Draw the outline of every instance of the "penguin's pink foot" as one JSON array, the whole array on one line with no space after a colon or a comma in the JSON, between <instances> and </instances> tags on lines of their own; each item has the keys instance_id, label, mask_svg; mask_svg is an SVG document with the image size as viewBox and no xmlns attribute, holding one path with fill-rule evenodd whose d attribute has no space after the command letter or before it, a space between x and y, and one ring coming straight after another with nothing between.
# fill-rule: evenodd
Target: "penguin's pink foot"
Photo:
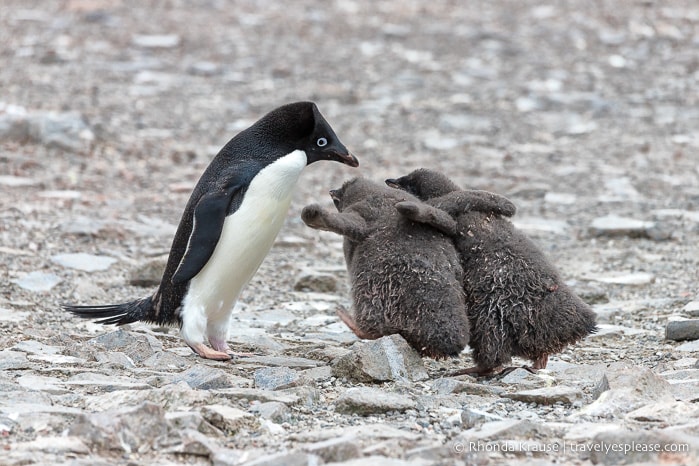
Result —
<instances>
[{"instance_id":1,"label":"penguin's pink foot","mask_svg":"<svg viewBox=\"0 0 699 466\"><path fill-rule=\"evenodd\" d=\"M225 353L231 357L251 357L256 355L253 353L247 353L235 352L231 351L229 346L225 340L213 337L209 337L209 341L214 350Z\"/></svg>"},{"instance_id":2,"label":"penguin's pink foot","mask_svg":"<svg viewBox=\"0 0 699 466\"><path fill-rule=\"evenodd\" d=\"M232 356L227 353L210 348L202 343L198 343L200 344L190 345L190 346L194 352L204 359L219 360L230 360Z\"/></svg>"}]
</instances>

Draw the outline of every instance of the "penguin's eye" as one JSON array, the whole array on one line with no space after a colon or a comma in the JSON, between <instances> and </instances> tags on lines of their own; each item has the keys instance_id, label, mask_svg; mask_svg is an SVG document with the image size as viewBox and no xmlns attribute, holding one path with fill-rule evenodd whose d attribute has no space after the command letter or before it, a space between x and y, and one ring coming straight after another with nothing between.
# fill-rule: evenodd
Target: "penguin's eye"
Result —
<instances>
[{"instance_id":1,"label":"penguin's eye","mask_svg":"<svg viewBox=\"0 0 699 466\"><path fill-rule=\"evenodd\" d=\"M317 142L316 141L318 147L322 147L326 146L328 142L326 138L322 137L318 139Z\"/></svg>"}]
</instances>

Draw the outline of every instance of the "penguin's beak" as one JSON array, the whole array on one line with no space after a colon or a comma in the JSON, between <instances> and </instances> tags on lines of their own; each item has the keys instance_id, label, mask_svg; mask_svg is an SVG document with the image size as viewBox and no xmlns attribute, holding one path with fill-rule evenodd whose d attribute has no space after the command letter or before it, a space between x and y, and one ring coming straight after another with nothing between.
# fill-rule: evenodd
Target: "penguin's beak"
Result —
<instances>
[{"instance_id":1,"label":"penguin's beak","mask_svg":"<svg viewBox=\"0 0 699 466\"><path fill-rule=\"evenodd\" d=\"M331 159L347 165L351 167L358 167L359 163L358 159L350 152L347 149L343 148L339 150L334 150L330 155Z\"/></svg>"},{"instance_id":2,"label":"penguin's beak","mask_svg":"<svg viewBox=\"0 0 699 466\"><path fill-rule=\"evenodd\" d=\"M386 185L392 188L398 189L402 189L401 185L400 185L396 179L386 179L385 181Z\"/></svg>"}]
</instances>

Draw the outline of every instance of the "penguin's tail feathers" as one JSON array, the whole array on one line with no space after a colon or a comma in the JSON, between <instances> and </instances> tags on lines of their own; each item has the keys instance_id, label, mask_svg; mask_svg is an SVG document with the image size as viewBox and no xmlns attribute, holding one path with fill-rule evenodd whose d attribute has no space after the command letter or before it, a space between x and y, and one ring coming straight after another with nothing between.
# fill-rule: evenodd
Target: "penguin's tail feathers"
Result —
<instances>
[{"instance_id":1,"label":"penguin's tail feathers","mask_svg":"<svg viewBox=\"0 0 699 466\"><path fill-rule=\"evenodd\" d=\"M77 305L69 305L65 304L61 305L62 309L82 318L89 319L98 319L95 323L104 324L110 324L123 325L139 321L154 321L153 297L149 297L125 303L109 305L83 306Z\"/></svg>"}]
</instances>

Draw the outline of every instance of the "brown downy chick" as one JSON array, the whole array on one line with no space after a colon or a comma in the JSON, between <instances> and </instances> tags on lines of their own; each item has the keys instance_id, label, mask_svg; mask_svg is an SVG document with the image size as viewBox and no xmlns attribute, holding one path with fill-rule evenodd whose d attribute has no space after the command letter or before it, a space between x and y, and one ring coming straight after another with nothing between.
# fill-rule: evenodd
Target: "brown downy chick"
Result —
<instances>
[{"instance_id":1,"label":"brown downy chick","mask_svg":"<svg viewBox=\"0 0 699 466\"><path fill-rule=\"evenodd\" d=\"M504 197L487 193L483 191L462 191L443 174L431 170L419 169L401 178L386 181L389 186L401 188L426 202L402 202L396 204L397 211L414 221L429 224L453 237L464 268L464 290L466 295L471 334L470 342L476 367L461 372L484 375L497 372L502 365L510 362L513 355L534 361L533 370L545 368L550 354L556 353L597 330L595 313L563 281L556 269L534 243L505 218L507 201ZM457 229L445 228L445 223L432 220L446 212L457 221ZM489 201L492 206L489 212L487 207Z\"/></svg>"},{"instance_id":2,"label":"brown downy chick","mask_svg":"<svg viewBox=\"0 0 699 466\"><path fill-rule=\"evenodd\" d=\"M330 212L315 204L307 206L302 210L302 219L310 227L334 232L344 236L344 253L350 277L354 317L340 312L340 317L361 338L375 339L387 335L398 333L420 354L434 358L458 356L468 342L468 321L461 282L463 278L458 255L450 238L430 226L404 219L394 208L396 201L419 201L407 193L386 187L362 178L356 178L347 182L339 189L330 192L338 212ZM437 212L434 223L445 229L456 229L456 223L448 214Z\"/></svg>"}]
</instances>

